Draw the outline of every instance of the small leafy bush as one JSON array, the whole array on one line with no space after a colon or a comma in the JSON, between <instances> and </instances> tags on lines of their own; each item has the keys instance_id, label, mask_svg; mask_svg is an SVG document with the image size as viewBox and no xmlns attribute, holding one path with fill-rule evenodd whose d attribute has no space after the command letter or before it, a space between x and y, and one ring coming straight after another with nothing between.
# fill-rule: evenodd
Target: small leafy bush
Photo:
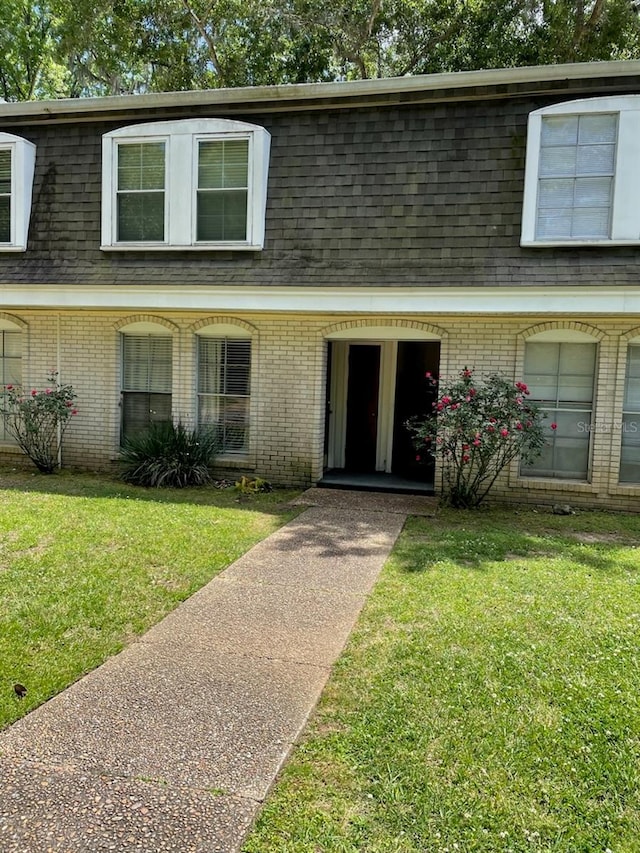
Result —
<instances>
[{"instance_id":1,"label":"small leafy bush","mask_svg":"<svg viewBox=\"0 0 640 853\"><path fill-rule=\"evenodd\" d=\"M440 458L443 483L442 487L444 501L454 507L469 508L478 506L488 494L501 471L513 460L519 456L523 462L530 462L542 451L545 441L542 420L544 415L535 404L528 401L529 391L525 383L512 381L498 374L491 375L483 381L475 379L472 370L465 367L453 381L441 383L432 415L408 421L407 426L414 434L418 462L425 455ZM437 381L428 373L425 379L435 387Z\"/></svg>"},{"instance_id":2,"label":"small leafy bush","mask_svg":"<svg viewBox=\"0 0 640 853\"><path fill-rule=\"evenodd\" d=\"M216 431L209 429L191 429L180 422L161 422L154 424L145 432L127 439L120 452L123 468L121 476L129 484L151 487L181 488L206 484L211 481L210 469L219 450L219 442Z\"/></svg>"},{"instance_id":3,"label":"small leafy bush","mask_svg":"<svg viewBox=\"0 0 640 853\"><path fill-rule=\"evenodd\" d=\"M58 467L63 437L72 417L76 415L78 410L75 406L76 395L71 384L59 384L57 372L51 372L47 378L48 385L44 390L31 389L28 393L22 386L9 384L5 386L4 403L6 429L25 453L42 473L52 473Z\"/></svg>"},{"instance_id":4,"label":"small leafy bush","mask_svg":"<svg viewBox=\"0 0 640 853\"><path fill-rule=\"evenodd\" d=\"M236 491L243 495L249 495L261 493L271 492L273 489L272 485L267 481L261 478L257 477L253 479L243 475L240 480L235 483L235 487Z\"/></svg>"}]
</instances>

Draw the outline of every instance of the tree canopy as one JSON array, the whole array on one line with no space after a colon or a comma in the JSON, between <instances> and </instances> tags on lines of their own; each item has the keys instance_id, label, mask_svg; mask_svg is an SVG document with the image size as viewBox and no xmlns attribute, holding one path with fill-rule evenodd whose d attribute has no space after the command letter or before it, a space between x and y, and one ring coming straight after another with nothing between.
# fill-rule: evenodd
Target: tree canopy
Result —
<instances>
[{"instance_id":1,"label":"tree canopy","mask_svg":"<svg viewBox=\"0 0 640 853\"><path fill-rule=\"evenodd\" d=\"M63 97L382 77L445 71L640 57L639 0L351 0L346 6L342 0L96 0L3 0L3 26L0 36L0 95L6 100Z\"/></svg>"}]
</instances>

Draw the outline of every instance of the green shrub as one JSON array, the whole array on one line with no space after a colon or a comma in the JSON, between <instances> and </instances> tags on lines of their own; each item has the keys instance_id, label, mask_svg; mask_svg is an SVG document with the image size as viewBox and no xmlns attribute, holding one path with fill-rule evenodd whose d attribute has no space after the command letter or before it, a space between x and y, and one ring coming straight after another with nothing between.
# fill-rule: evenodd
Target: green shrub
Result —
<instances>
[{"instance_id":1,"label":"green shrub","mask_svg":"<svg viewBox=\"0 0 640 853\"><path fill-rule=\"evenodd\" d=\"M145 432L127 439L120 452L123 468L121 476L128 483L142 486L179 488L205 484L211 481L210 469L220 448L216 431L208 429L190 429L181 423L162 422L154 424Z\"/></svg>"},{"instance_id":2,"label":"green shrub","mask_svg":"<svg viewBox=\"0 0 640 853\"><path fill-rule=\"evenodd\" d=\"M78 413L75 404L76 395L72 385L59 383L57 372L53 372L46 378L50 386L42 390L32 389L28 392L20 385L7 384L4 389L4 410L6 429L25 453L42 473L50 474L58 467L63 437L72 417Z\"/></svg>"},{"instance_id":3,"label":"green shrub","mask_svg":"<svg viewBox=\"0 0 640 853\"><path fill-rule=\"evenodd\" d=\"M528 463L542 452L545 441L542 421L544 415L535 404L527 400L530 393L526 383L512 381L497 373L480 380L474 378L472 369L464 368L455 379L438 383L428 372L425 379L434 387L439 384L438 395L430 415L410 420L406 425L414 435L418 462L423 456L440 458L443 498L450 506L461 508L477 507L488 494L500 473L516 458Z\"/></svg>"},{"instance_id":4,"label":"green shrub","mask_svg":"<svg viewBox=\"0 0 640 853\"><path fill-rule=\"evenodd\" d=\"M243 475L240 480L235 483L235 487L236 491L243 495L250 495L271 492L273 489L272 485L267 481L259 477L251 478Z\"/></svg>"}]
</instances>

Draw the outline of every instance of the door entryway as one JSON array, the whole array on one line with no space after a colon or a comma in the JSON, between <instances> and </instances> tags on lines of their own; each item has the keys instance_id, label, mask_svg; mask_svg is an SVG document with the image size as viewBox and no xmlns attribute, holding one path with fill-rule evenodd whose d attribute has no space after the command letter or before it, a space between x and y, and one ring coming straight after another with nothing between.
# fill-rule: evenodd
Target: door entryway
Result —
<instances>
[{"instance_id":1,"label":"door entryway","mask_svg":"<svg viewBox=\"0 0 640 853\"><path fill-rule=\"evenodd\" d=\"M380 345L372 344L358 344L349 346L348 361L347 400L345 450L345 468L350 471L363 473L376 470L376 463L380 370Z\"/></svg>"},{"instance_id":2,"label":"door entryway","mask_svg":"<svg viewBox=\"0 0 640 853\"><path fill-rule=\"evenodd\" d=\"M325 443L326 461L324 482L336 485L341 478L346 485L373 488L384 480L390 488L401 487L403 482L433 484L433 466L416 460L416 452L406 423L411 418L431 411L434 392L424 378L427 371L438 376L441 346L438 341L383 340L379 341L336 341L328 341L327 416Z\"/></svg>"}]
</instances>

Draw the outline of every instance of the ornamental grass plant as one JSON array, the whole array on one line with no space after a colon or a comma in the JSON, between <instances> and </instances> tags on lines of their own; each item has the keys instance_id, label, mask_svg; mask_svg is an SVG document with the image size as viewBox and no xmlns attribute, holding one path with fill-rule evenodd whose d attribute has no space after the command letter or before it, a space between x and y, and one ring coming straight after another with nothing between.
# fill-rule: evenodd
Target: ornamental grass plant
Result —
<instances>
[{"instance_id":1,"label":"ornamental grass plant","mask_svg":"<svg viewBox=\"0 0 640 853\"><path fill-rule=\"evenodd\" d=\"M204 485L211 481L211 468L220 447L217 431L213 429L192 429L179 422L160 422L151 425L149 429L126 440L120 452L122 467L121 477L125 482L139 486L181 488Z\"/></svg>"}]
</instances>

